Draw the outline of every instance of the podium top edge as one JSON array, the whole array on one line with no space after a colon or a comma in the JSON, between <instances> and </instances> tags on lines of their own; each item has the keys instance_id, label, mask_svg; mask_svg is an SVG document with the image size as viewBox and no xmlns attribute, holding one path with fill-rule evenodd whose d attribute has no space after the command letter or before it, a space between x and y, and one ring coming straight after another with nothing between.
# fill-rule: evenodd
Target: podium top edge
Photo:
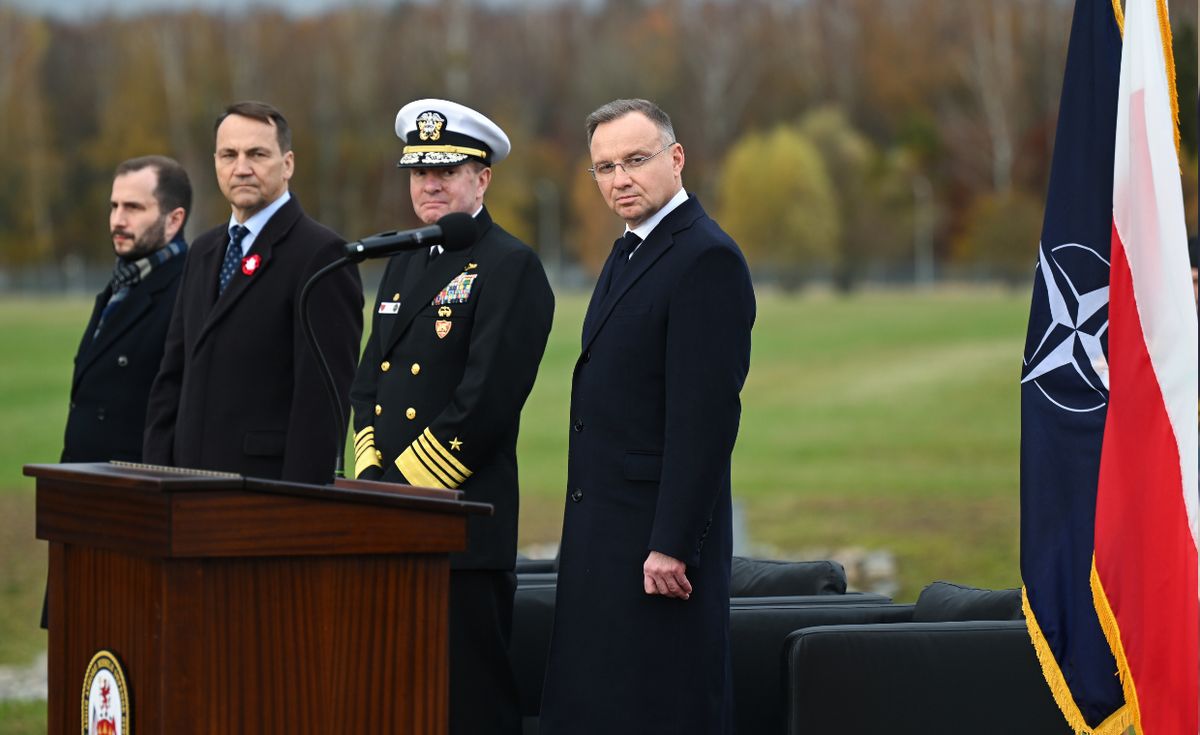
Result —
<instances>
[{"instance_id":1,"label":"podium top edge","mask_svg":"<svg viewBox=\"0 0 1200 735\"><path fill-rule=\"evenodd\" d=\"M31 464L23 465L23 475L43 479L77 481L88 479L129 487L177 490L200 489L208 490L225 489L241 489L244 485L244 479L239 474L120 462L97 462L93 463Z\"/></svg>"},{"instance_id":2,"label":"podium top edge","mask_svg":"<svg viewBox=\"0 0 1200 735\"><path fill-rule=\"evenodd\" d=\"M78 483L173 493L195 491L223 491L232 490L307 498L336 502L363 503L474 515L490 515L495 511L490 504L464 500L461 492L352 480L338 480L336 484L318 485L243 476L232 473L123 462L100 462L96 463L30 464L23 465L23 474L43 480Z\"/></svg>"}]
</instances>

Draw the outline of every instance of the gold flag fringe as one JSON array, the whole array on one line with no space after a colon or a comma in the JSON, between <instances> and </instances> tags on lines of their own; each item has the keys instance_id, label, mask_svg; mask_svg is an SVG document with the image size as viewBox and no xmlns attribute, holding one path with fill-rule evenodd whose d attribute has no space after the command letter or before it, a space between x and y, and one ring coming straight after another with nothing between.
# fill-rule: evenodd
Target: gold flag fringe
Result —
<instances>
[{"instance_id":1,"label":"gold flag fringe","mask_svg":"<svg viewBox=\"0 0 1200 735\"><path fill-rule=\"evenodd\" d=\"M1157 0L1156 5L1160 31L1160 36L1163 47L1165 69L1168 83L1168 91L1171 108L1171 113L1177 157L1182 165L1182 158L1180 148L1181 142L1179 124L1179 114L1176 81L1176 71L1173 52L1173 42L1168 10L1166 0Z\"/></svg>"},{"instance_id":2,"label":"gold flag fringe","mask_svg":"<svg viewBox=\"0 0 1200 735\"><path fill-rule=\"evenodd\" d=\"M1120 735L1135 721L1127 704L1116 711L1097 727L1093 728L1088 725L1079 709L1031 608L1026 588L1022 585L1022 605L1027 625L1027 630L1036 653L1044 677L1050 689L1053 698L1068 724L1079 735Z\"/></svg>"},{"instance_id":3,"label":"gold flag fringe","mask_svg":"<svg viewBox=\"0 0 1200 735\"><path fill-rule=\"evenodd\" d=\"M1128 662L1121 639L1119 625L1113 612L1096 567L1095 557L1093 553L1090 579L1093 596L1093 601L1100 624L1117 664L1117 673L1121 682L1125 700L1125 705L1120 712L1126 712L1127 716L1122 728L1133 726L1138 733L1142 732L1139 703L1135 683L1129 668Z\"/></svg>"}]
</instances>

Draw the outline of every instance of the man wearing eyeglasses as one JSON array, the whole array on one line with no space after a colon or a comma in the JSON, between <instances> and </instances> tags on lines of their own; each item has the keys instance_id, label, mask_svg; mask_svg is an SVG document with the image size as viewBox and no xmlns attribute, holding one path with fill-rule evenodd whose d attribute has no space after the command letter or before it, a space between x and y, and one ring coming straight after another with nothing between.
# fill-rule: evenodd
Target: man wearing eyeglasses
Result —
<instances>
[{"instance_id":1,"label":"man wearing eyeglasses","mask_svg":"<svg viewBox=\"0 0 1200 735\"><path fill-rule=\"evenodd\" d=\"M748 371L755 300L746 262L736 244L681 186L685 156L666 113L646 100L616 100L594 111L586 120L593 175L603 198L626 225L604 267L585 316L581 349L573 374L568 475L555 618L539 731L543 735L603 733L731 733L732 717L728 615L731 554L730 460L740 417L739 393Z\"/></svg>"}]
</instances>

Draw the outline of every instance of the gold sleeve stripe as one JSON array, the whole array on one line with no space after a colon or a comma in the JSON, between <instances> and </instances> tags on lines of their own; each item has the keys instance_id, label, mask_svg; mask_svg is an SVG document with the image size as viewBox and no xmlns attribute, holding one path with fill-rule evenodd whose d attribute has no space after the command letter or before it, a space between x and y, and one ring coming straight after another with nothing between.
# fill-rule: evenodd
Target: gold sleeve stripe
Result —
<instances>
[{"instance_id":1,"label":"gold sleeve stripe","mask_svg":"<svg viewBox=\"0 0 1200 735\"><path fill-rule=\"evenodd\" d=\"M396 466L409 483L417 486L448 489L420 462L411 445L394 461Z\"/></svg>"},{"instance_id":2,"label":"gold sleeve stripe","mask_svg":"<svg viewBox=\"0 0 1200 735\"><path fill-rule=\"evenodd\" d=\"M355 454L354 477L359 477L368 467L383 467L375 450L374 435L374 427L369 425L360 430L355 436Z\"/></svg>"},{"instance_id":3,"label":"gold sleeve stripe","mask_svg":"<svg viewBox=\"0 0 1200 735\"><path fill-rule=\"evenodd\" d=\"M439 478L446 487L453 488L457 488L465 478L460 478L453 473L449 473L429 454L429 450L421 444L419 436L418 441L414 441L411 446L417 457L428 470Z\"/></svg>"},{"instance_id":4,"label":"gold sleeve stripe","mask_svg":"<svg viewBox=\"0 0 1200 735\"><path fill-rule=\"evenodd\" d=\"M451 465L442 458L436 449L425 436L421 434L413 444L419 448L420 452L427 460L427 464L431 464L453 480L457 486L465 481L471 473L460 472L457 467Z\"/></svg>"},{"instance_id":5,"label":"gold sleeve stripe","mask_svg":"<svg viewBox=\"0 0 1200 735\"><path fill-rule=\"evenodd\" d=\"M378 467L383 468L381 463L373 448L357 455L354 472L357 479L368 467Z\"/></svg>"},{"instance_id":6,"label":"gold sleeve stripe","mask_svg":"<svg viewBox=\"0 0 1200 735\"><path fill-rule=\"evenodd\" d=\"M422 435L437 452L446 465L456 470L465 478L470 477L473 473L460 462L437 440L427 427Z\"/></svg>"},{"instance_id":7,"label":"gold sleeve stripe","mask_svg":"<svg viewBox=\"0 0 1200 735\"><path fill-rule=\"evenodd\" d=\"M487 159L488 155L485 151L481 149L452 145L426 145L422 146L405 146L402 151L404 154L417 153L456 153L474 156Z\"/></svg>"}]
</instances>

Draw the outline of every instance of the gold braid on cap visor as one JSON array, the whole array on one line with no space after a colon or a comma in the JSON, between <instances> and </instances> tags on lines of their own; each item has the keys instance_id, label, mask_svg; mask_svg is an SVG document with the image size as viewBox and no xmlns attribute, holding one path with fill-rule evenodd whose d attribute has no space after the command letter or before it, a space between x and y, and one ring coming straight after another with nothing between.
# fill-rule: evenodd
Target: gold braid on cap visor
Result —
<instances>
[{"instance_id":1,"label":"gold braid on cap visor","mask_svg":"<svg viewBox=\"0 0 1200 735\"><path fill-rule=\"evenodd\" d=\"M403 150L403 154L438 153L457 153L486 159L488 156L487 152L481 149L450 145L443 145L441 146L406 146Z\"/></svg>"}]
</instances>

